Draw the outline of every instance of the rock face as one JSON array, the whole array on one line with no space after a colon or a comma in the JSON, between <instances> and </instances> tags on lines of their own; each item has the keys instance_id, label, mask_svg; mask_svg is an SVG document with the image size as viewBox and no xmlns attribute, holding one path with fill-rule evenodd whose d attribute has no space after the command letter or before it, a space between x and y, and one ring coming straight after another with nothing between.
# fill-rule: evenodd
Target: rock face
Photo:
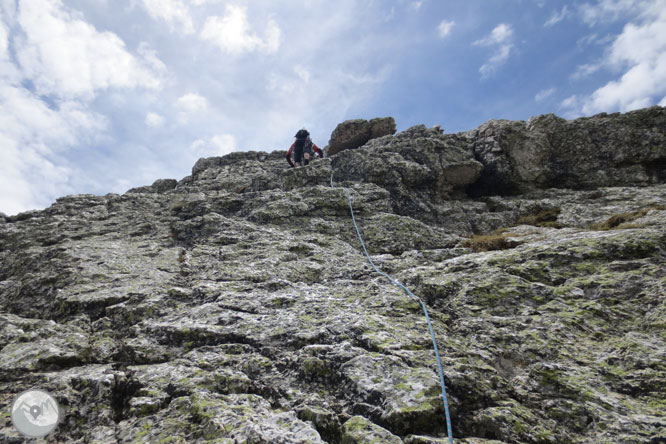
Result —
<instances>
[{"instance_id":1,"label":"rock face","mask_svg":"<svg viewBox=\"0 0 666 444\"><path fill-rule=\"evenodd\" d=\"M287 168L282 152L250 152L199 160L188 178L162 181L121 194L64 196L47 209L0 218L0 442L23 442L10 421L9 407L17 394L32 387L51 391L66 413L47 443L448 443L431 339L420 305L369 267L352 224L344 186L349 187L357 220L374 263L410 288L428 304L443 362L456 443L658 443L666 441L666 183L666 108L653 108L624 114L565 121L550 115L523 122L490 122L471 132L446 135L438 128L414 127L296 169Z\"/></svg>"},{"instance_id":2,"label":"rock face","mask_svg":"<svg viewBox=\"0 0 666 444\"><path fill-rule=\"evenodd\" d=\"M329 155L333 155L345 150L357 148L363 145L372 139L388 135L393 135L396 131L396 125L395 120L391 117L376 118L369 121L362 119L349 120L339 124L333 132L330 138L327 151Z\"/></svg>"},{"instance_id":3,"label":"rock face","mask_svg":"<svg viewBox=\"0 0 666 444\"><path fill-rule=\"evenodd\" d=\"M563 188L593 188L601 186L645 185L664 182L666 178L666 125L663 108L656 108L633 113L608 115L604 114L589 118L567 121L552 114L533 118L526 122L490 121L468 134L475 157L484 164L484 174L472 191L476 195L495 193L516 193L538 188L558 187Z\"/></svg>"}]
</instances>

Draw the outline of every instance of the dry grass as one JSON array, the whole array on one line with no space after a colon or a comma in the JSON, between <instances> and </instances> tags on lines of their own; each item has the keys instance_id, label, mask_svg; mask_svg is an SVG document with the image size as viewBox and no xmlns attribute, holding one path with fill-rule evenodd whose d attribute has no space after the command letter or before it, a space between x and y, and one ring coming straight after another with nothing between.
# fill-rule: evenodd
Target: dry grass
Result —
<instances>
[{"instance_id":1,"label":"dry grass","mask_svg":"<svg viewBox=\"0 0 666 444\"><path fill-rule=\"evenodd\" d=\"M564 227L556 221L561 212L561 208L554 208L552 209L544 210L537 213L528 215L524 215L519 218L517 223L520 225L530 225L543 227L558 228Z\"/></svg>"},{"instance_id":2,"label":"dry grass","mask_svg":"<svg viewBox=\"0 0 666 444\"><path fill-rule=\"evenodd\" d=\"M628 223L646 215L652 210L666 210L666 206L660 205L656 205L633 212L617 214L612 216L604 222L598 224L594 224L589 227L593 230L604 231L617 229L638 228L643 227L640 225Z\"/></svg>"},{"instance_id":3,"label":"dry grass","mask_svg":"<svg viewBox=\"0 0 666 444\"><path fill-rule=\"evenodd\" d=\"M521 242L509 240L516 235L508 233L506 233L501 230L497 231L486 235L475 235L463 242L462 246L471 249L475 252L482 252L498 250L503 250L513 248L521 244Z\"/></svg>"}]
</instances>

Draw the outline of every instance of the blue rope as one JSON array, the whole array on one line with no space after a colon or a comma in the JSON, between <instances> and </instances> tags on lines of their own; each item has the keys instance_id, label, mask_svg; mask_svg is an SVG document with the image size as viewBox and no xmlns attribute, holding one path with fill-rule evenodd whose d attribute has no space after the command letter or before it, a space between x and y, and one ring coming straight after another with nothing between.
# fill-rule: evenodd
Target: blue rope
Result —
<instances>
[{"instance_id":1,"label":"blue rope","mask_svg":"<svg viewBox=\"0 0 666 444\"><path fill-rule=\"evenodd\" d=\"M453 444L453 438L450 415L442 364L439 353L434 330L430 319L426 304L404 285L386 273L379 270L370 257L362 237L357 223L355 217L352 205L352 198L348 187L342 187L346 193L354 226L366 257L370 264L377 273L387 278L392 283L400 287L406 291L408 295L420 303L424 312L431 336L438 367L439 378L442 391L442 396L445 412L449 443ZM334 188L333 177L332 171L330 180L331 188Z\"/></svg>"}]
</instances>

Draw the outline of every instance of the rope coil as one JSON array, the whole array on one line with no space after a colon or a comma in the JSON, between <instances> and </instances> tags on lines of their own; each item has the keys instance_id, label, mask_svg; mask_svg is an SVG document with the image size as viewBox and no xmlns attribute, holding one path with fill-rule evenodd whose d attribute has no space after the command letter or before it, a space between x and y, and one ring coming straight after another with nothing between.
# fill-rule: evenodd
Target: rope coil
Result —
<instances>
[{"instance_id":1,"label":"rope coil","mask_svg":"<svg viewBox=\"0 0 666 444\"><path fill-rule=\"evenodd\" d=\"M352 204L352 198L348 187L340 187L346 192L353 223L364 252L367 259L370 264L377 273L385 277L393 284L402 288L410 297L419 302L422 307L429 329L431 336L438 367L439 378L442 391L441 397L444 405L449 443L453 444L453 438L450 414L442 365L434 331L427 308L426 304L403 284L378 268L371 259L364 242L355 217ZM331 188L335 188L333 180L333 172L331 172L330 182Z\"/></svg>"}]
</instances>

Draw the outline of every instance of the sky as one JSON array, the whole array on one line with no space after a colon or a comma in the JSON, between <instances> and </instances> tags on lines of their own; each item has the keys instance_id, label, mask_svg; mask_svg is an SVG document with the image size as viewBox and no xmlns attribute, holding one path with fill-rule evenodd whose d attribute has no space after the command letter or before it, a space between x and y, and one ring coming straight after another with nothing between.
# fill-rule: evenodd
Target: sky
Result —
<instances>
[{"instance_id":1,"label":"sky","mask_svg":"<svg viewBox=\"0 0 666 444\"><path fill-rule=\"evenodd\" d=\"M525 120L549 112L568 119L605 112L623 112L655 105L666 106L666 0L597 0L577 1L537 0L118 0L0 0L0 211L8 215L48 207L61 195L123 193L132 187L148 185L161 178L183 179L199 158L252 150L287 150L297 129L308 128L316 145L325 147L336 124L348 119L394 116L399 132L416 124L439 125L448 133L470 130L491 119Z\"/></svg>"}]
</instances>

